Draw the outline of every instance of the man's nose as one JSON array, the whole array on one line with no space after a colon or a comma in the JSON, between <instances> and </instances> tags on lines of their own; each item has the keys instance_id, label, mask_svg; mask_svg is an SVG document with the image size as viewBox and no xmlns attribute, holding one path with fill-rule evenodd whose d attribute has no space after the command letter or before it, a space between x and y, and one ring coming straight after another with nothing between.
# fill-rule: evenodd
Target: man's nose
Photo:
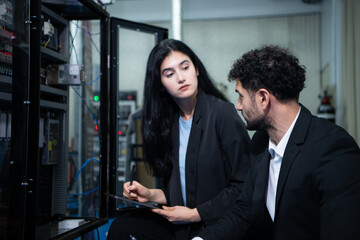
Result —
<instances>
[{"instance_id":1,"label":"man's nose","mask_svg":"<svg viewBox=\"0 0 360 240\"><path fill-rule=\"evenodd\" d=\"M239 100L237 103L236 109L239 111L242 111L242 105Z\"/></svg>"}]
</instances>

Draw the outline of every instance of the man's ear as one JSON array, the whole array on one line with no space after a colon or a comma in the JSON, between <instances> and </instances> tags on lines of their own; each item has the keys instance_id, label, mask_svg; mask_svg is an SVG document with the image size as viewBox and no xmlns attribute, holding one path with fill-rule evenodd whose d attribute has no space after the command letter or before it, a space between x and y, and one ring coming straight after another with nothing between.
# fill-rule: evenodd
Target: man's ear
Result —
<instances>
[{"instance_id":1,"label":"man's ear","mask_svg":"<svg viewBox=\"0 0 360 240\"><path fill-rule=\"evenodd\" d=\"M262 88L257 91L257 96L259 104L263 107L263 109L267 108L268 104L269 106L270 100L270 94L268 90L264 88Z\"/></svg>"}]
</instances>

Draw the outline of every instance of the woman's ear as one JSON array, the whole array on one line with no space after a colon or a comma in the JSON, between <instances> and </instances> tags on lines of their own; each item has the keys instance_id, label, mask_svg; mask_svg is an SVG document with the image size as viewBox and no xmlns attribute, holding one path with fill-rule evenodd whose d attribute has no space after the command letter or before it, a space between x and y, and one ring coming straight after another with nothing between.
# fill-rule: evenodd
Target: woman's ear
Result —
<instances>
[{"instance_id":1,"label":"woman's ear","mask_svg":"<svg viewBox=\"0 0 360 240\"><path fill-rule=\"evenodd\" d=\"M197 67L196 69L196 73L198 77L199 76L199 72Z\"/></svg>"}]
</instances>

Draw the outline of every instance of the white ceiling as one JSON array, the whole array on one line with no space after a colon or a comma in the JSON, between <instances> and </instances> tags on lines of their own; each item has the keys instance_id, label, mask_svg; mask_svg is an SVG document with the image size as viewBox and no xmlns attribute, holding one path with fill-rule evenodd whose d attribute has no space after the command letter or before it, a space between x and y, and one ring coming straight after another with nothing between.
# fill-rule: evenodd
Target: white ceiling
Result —
<instances>
[{"instance_id":1,"label":"white ceiling","mask_svg":"<svg viewBox=\"0 0 360 240\"><path fill-rule=\"evenodd\" d=\"M256 17L263 16L287 15L321 12L321 3L311 4L304 3L302 0L182 0L183 20L219 19L226 18ZM169 21L171 18L171 0L113 0L113 4L106 7L111 16L139 22Z\"/></svg>"}]
</instances>

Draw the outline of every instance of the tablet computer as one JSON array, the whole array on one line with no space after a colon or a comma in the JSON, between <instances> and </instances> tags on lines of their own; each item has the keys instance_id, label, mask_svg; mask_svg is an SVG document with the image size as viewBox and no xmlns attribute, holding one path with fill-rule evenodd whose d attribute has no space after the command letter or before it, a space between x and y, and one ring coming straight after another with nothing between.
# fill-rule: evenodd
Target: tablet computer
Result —
<instances>
[{"instance_id":1,"label":"tablet computer","mask_svg":"<svg viewBox=\"0 0 360 240\"><path fill-rule=\"evenodd\" d=\"M148 202L140 202L133 200L130 199L122 196L118 196L113 194L109 194L107 193L105 194L116 199L121 200L125 202L135 204L136 206L140 206L155 209L162 209L161 205L157 204L158 203Z\"/></svg>"}]
</instances>

